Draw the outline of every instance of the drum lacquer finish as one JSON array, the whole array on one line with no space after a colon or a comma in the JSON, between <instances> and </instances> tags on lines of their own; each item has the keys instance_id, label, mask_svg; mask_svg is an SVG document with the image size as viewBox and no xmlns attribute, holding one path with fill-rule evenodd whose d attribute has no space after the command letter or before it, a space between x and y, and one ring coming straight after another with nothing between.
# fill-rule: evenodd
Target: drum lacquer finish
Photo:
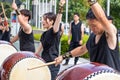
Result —
<instances>
[{"instance_id":1,"label":"drum lacquer finish","mask_svg":"<svg viewBox=\"0 0 120 80\"><path fill-rule=\"evenodd\" d=\"M93 63L88 63L80 64L73 66L68 69L65 70L59 74L58 75L56 79L57 80L120 80L120 74L118 72L111 68L105 65L97 63L91 62Z\"/></svg>"},{"instance_id":2,"label":"drum lacquer finish","mask_svg":"<svg viewBox=\"0 0 120 80\"><path fill-rule=\"evenodd\" d=\"M32 52L28 52L24 51L25 52L18 52L13 54L7 58L4 62L2 66L1 77L2 80L51 80L51 77L49 69L47 66L39 68L32 70L28 70L29 68L45 64L42 58L41 58L37 56L33 53Z\"/></svg>"}]
</instances>

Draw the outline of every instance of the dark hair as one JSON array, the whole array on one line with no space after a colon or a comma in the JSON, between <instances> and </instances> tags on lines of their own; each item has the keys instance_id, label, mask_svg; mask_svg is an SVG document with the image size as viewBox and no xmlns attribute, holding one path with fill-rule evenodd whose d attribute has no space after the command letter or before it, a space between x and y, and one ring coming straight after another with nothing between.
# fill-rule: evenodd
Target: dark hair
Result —
<instances>
[{"instance_id":1,"label":"dark hair","mask_svg":"<svg viewBox=\"0 0 120 80\"><path fill-rule=\"evenodd\" d=\"M26 9L22 9L21 11L20 9L21 14L27 17L28 17L28 22L31 18L31 12L30 11Z\"/></svg>"},{"instance_id":2,"label":"dark hair","mask_svg":"<svg viewBox=\"0 0 120 80\"><path fill-rule=\"evenodd\" d=\"M97 19L93 12L91 8L90 8L87 13L86 15L86 19ZM105 11L104 11L106 18L107 16L107 15Z\"/></svg>"},{"instance_id":3,"label":"dark hair","mask_svg":"<svg viewBox=\"0 0 120 80\"><path fill-rule=\"evenodd\" d=\"M89 9L86 15L86 19L96 19L96 18L93 12L92 13L92 9Z\"/></svg>"},{"instance_id":4,"label":"dark hair","mask_svg":"<svg viewBox=\"0 0 120 80\"><path fill-rule=\"evenodd\" d=\"M76 16L80 17L80 14L78 13L74 13L74 15L78 15Z\"/></svg>"},{"instance_id":5,"label":"dark hair","mask_svg":"<svg viewBox=\"0 0 120 80\"><path fill-rule=\"evenodd\" d=\"M113 20L113 17L111 16L107 16L108 21L109 20Z\"/></svg>"},{"instance_id":6,"label":"dark hair","mask_svg":"<svg viewBox=\"0 0 120 80\"><path fill-rule=\"evenodd\" d=\"M45 13L43 16L45 20L46 19L48 18L51 22L53 19L53 26L54 24L56 19L56 15L52 12L47 12L49 13Z\"/></svg>"}]
</instances>

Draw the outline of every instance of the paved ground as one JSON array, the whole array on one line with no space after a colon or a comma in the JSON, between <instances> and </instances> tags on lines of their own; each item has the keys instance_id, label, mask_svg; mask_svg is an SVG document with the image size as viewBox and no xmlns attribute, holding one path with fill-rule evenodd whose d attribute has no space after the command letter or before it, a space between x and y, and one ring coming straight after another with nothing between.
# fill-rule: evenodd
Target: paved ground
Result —
<instances>
[{"instance_id":1,"label":"paved ground","mask_svg":"<svg viewBox=\"0 0 120 80\"><path fill-rule=\"evenodd\" d=\"M60 72L64 70L67 69L72 66L74 66L74 58L71 58L69 61L68 65L62 65L65 63L65 59L62 63L61 66L59 73ZM79 58L78 62L77 63L77 64L86 63L90 61L88 60L83 58Z\"/></svg>"},{"instance_id":2,"label":"paved ground","mask_svg":"<svg viewBox=\"0 0 120 80\"><path fill-rule=\"evenodd\" d=\"M69 64L64 66L62 65L65 63L65 59L61 64L61 67L59 73L64 70L70 68L68 67L74 66L74 58L72 58L69 60ZM83 58L79 58L78 63L77 64L89 62L90 61ZM14 45L18 50L19 52L19 45L18 41L14 43ZM40 43L35 41L35 48L37 48L39 44Z\"/></svg>"}]
</instances>

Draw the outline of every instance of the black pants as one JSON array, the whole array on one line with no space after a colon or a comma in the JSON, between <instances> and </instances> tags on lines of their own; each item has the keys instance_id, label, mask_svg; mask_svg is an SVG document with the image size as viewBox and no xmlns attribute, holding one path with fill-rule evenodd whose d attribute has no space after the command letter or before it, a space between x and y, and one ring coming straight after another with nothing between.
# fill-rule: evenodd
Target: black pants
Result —
<instances>
[{"instance_id":1,"label":"black pants","mask_svg":"<svg viewBox=\"0 0 120 80\"><path fill-rule=\"evenodd\" d=\"M82 45L79 44L79 42L71 42L69 47L69 51L70 51ZM80 57L75 57L74 62L74 64L76 64L79 58ZM69 58L65 60L67 61L64 63L68 64L69 60Z\"/></svg>"},{"instance_id":2,"label":"black pants","mask_svg":"<svg viewBox=\"0 0 120 80\"><path fill-rule=\"evenodd\" d=\"M50 65L49 67L51 74L51 80L55 80L60 68L60 65L56 66L54 65Z\"/></svg>"}]
</instances>

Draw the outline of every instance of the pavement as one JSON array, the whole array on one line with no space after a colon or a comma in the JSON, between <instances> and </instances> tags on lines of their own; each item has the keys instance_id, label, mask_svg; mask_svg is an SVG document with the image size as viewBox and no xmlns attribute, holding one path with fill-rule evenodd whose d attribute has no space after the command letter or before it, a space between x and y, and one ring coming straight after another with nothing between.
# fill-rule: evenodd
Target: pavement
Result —
<instances>
[{"instance_id":1,"label":"pavement","mask_svg":"<svg viewBox=\"0 0 120 80\"><path fill-rule=\"evenodd\" d=\"M72 66L74 66L74 58L70 58L68 65L62 65L66 62L65 61L64 59L63 62L59 65L61 66L59 72L59 73L66 69L67 69ZM90 61L86 59L80 57L77 63L78 64L84 63L88 63ZM18 41L14 43L14 45L17 49L19 52L19 42ZM36 50L38 46L39 44L39 42L38 41L35 41L35 46Z\"/></svg>"},{"instance_id":2,"label":"pavement","mask_svg":"<svg viewBox=\"0 0 120 80\"><path fill-rule=\"evenodd\" d=\"M72 66L76 66L74 64L74 58L70 58L68 65L62 65L66 62L65 61L64 59L63 62L62 61L61 65L59 73L67 69ZM82 63L87 63L91 61L88 60L80 57L77 63L78 64L80 65Z\"/></svg>"}]
</instances>

